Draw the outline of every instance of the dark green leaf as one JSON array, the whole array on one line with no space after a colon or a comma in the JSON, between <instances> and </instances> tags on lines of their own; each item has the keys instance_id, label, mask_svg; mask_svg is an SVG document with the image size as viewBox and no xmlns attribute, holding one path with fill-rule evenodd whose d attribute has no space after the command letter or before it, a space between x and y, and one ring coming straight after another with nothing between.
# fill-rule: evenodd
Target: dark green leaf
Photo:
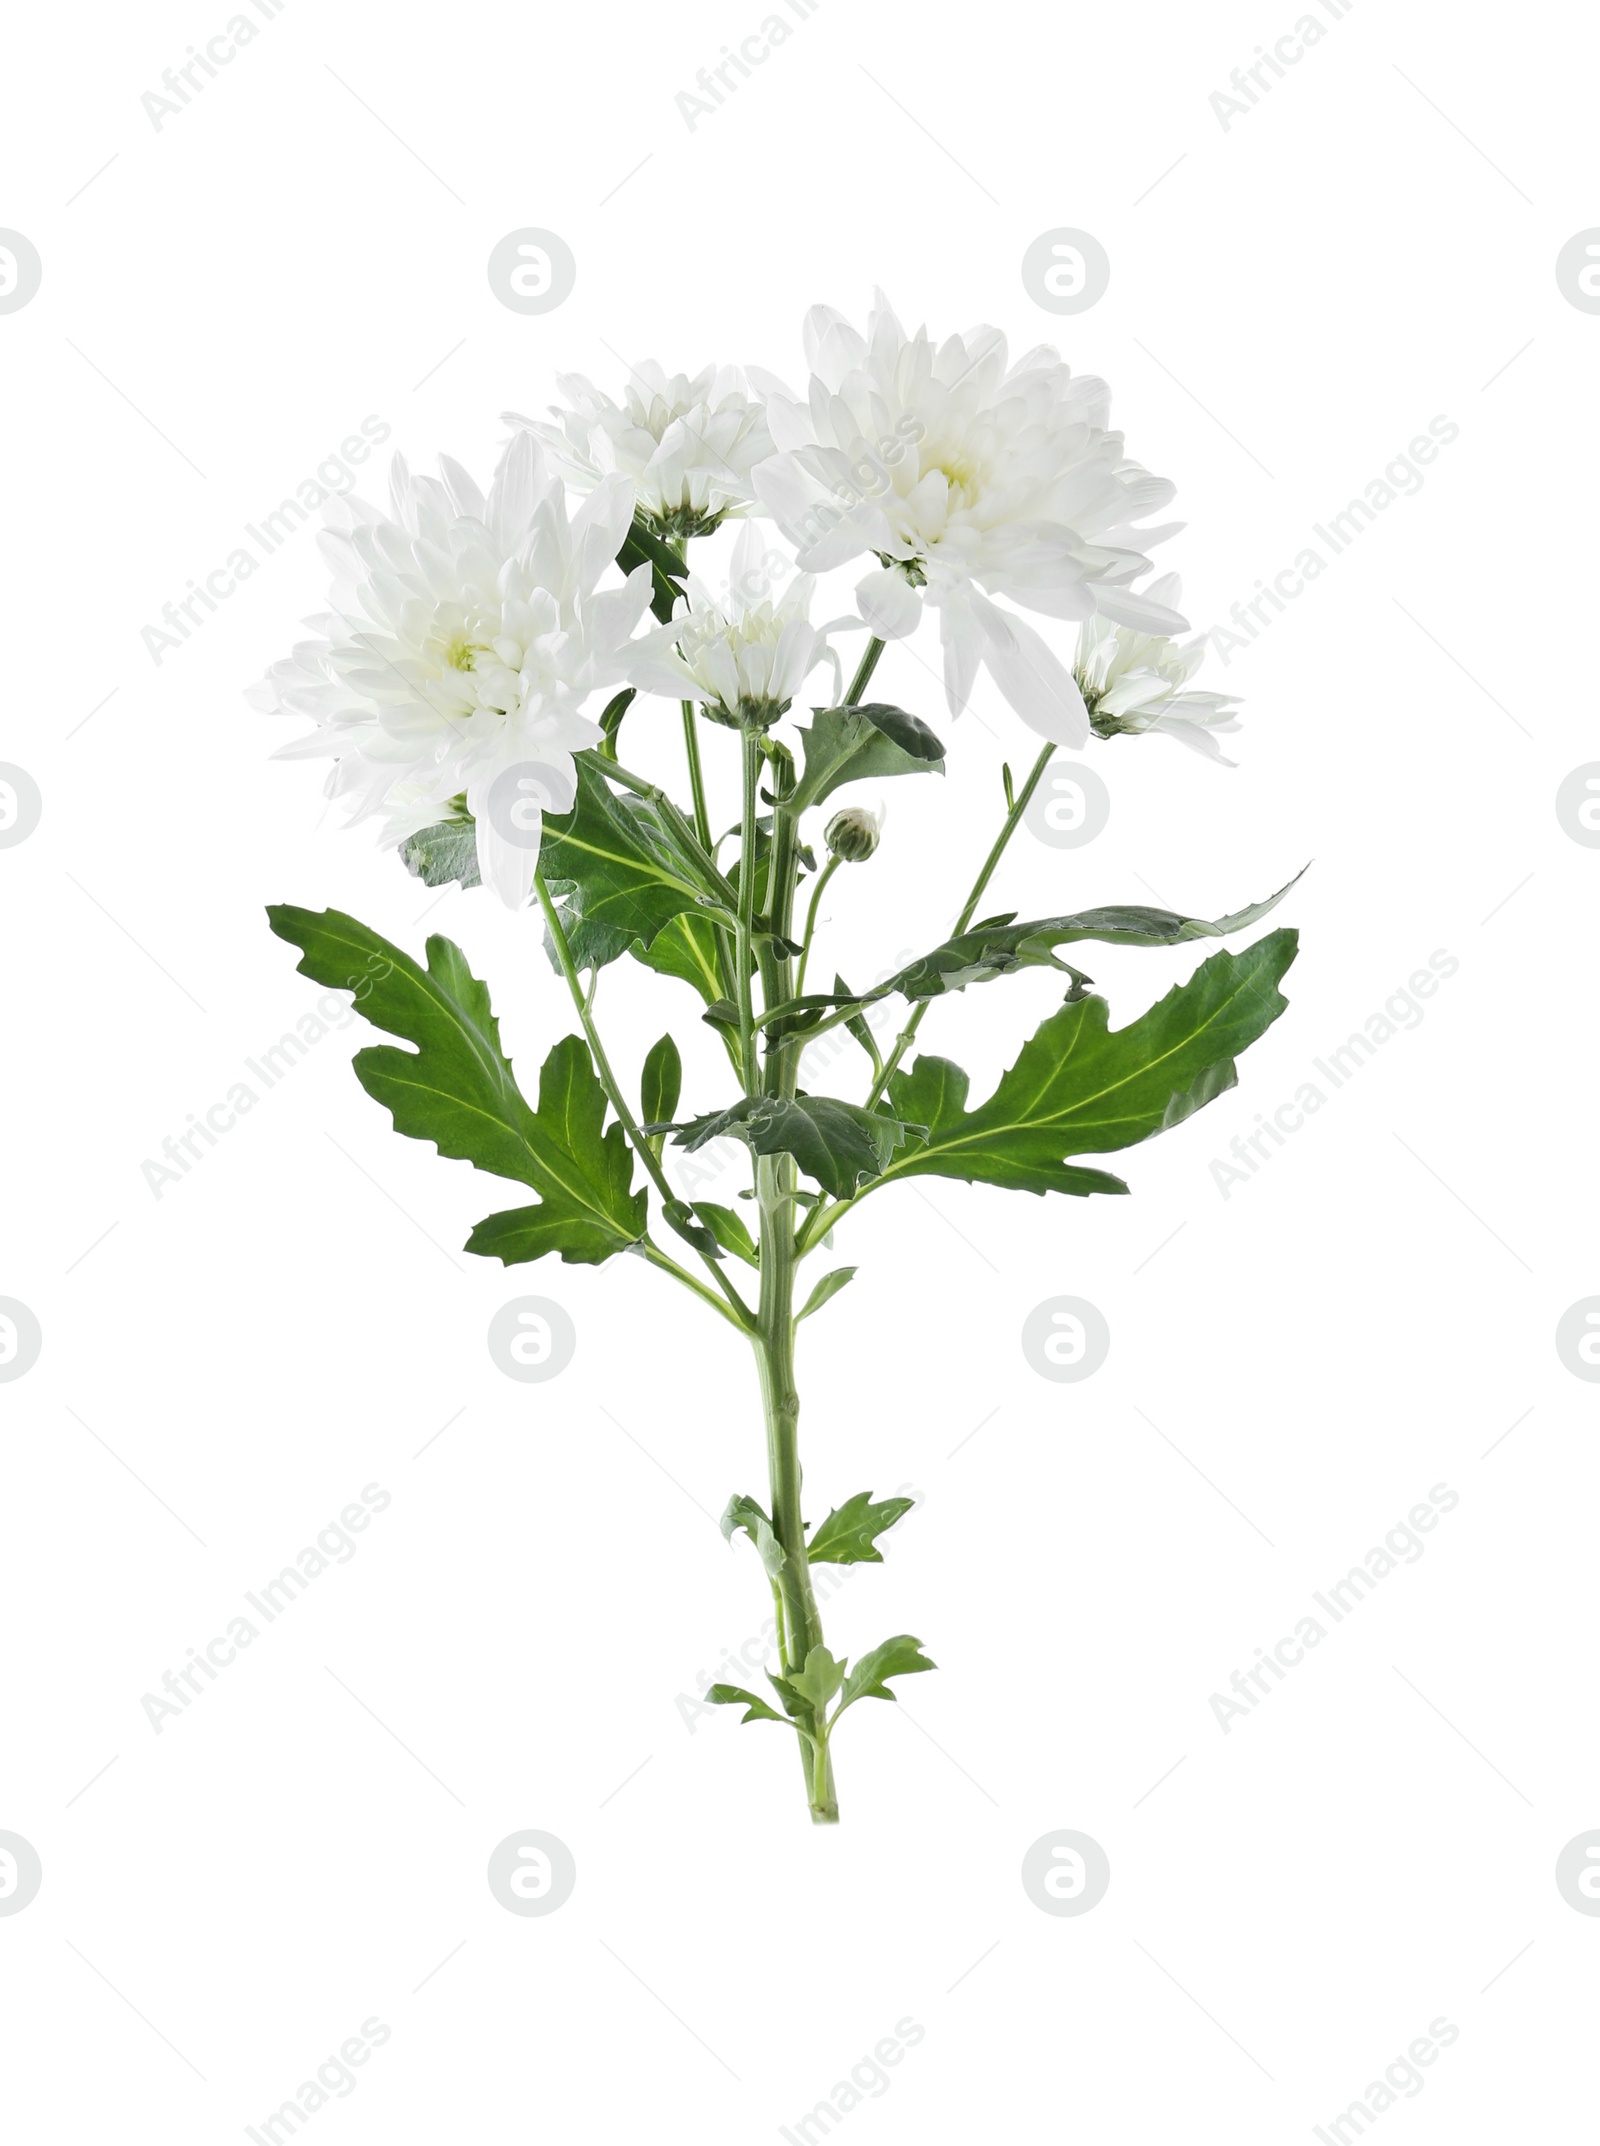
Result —
<instances>
[{"instance_id":1,"label":"dark green leaf","mask_svg":"<svg viewBox=\"0 0 1600 2146\"><path fill-rule=\"evenodd\" d=\"M544 817L540 864L558 906L577 967L604 966L637 941L648 947L662 929L684 913L718 908L732 923L733 890L720 874L693 855L669 817L648 800L614 789L603 774L605 763L589 752L576 755L577 795L572 813Z\"/></svg>"},{"instance_id":2,"label":"dark green leaf","mask_svg":"<svg viewBox=\"0 0 1600 2146\"><path fill-rule=\"evenodd\" d=\"M758 1248L747 1226L737 1213L725 1206L713 1202L692 1202L694 1212L712 1233L723 1250L732 1253L754 1268L759 1266Z\"/></svg>"},{"instance_id":3,"label":"dark green leaf","mask_svg":"<svg viewBox=\"0 0 1600 2146\"><path fill-rule=\"evenodd\" d=\"M785 1716L777 1712L764 1700L742 1688L720 1683L709 1686L705 1694L706 1701L721 1705L743 1705L748 1709L741 1718L741 1725L757 1720L771 1720L783 1725L790 1725Z\"/></svg>"},{"instance_id":4,"label":"dark green leaf","mask_svg":"<svg viewBox=\"0 0 1600 2146\"><path fill-rule=\"evenodd\" d=\"M405 1136L433 1141L440 1153L536 1189L540 1205L490 1217L476 1228L466 1247L515 1263L557 1250L568 1263L597 1263L638 1241L645 1229L646 1195L631 1191L633 1159L620 1125L604 1130L606 1100L582 1038L566 1037L550 1052L541 1071L538 1110L529 1109L503 1052L487 989L472 973L460 949L440 935L427 940L428 970L347 914L277 906L267 911L274 933L302 949L299 971L328 987L353 989L359 1009L373 1025L416 1046L412 1051L385 1045L362 1049L352 1062L358 1078Z\"/></svg>"},{"instance_id":5,"label":"dark green leaf","mask_svg":"<svg viewBox=\"0 0 1600 2146\"><path fill-rule=\"evenodd\" d=\"M858 1563L883 1561L875 1539L892 1528L915 1503L912 1499L899 1497L873 1503L869 1491L854 1495L842 1506L832 1511L816 1530L808 1548L808 1562Z\"/></svg>"},{"instance_id":6,"label":"dark green leaf","mask_svg":"<svg viewBox=\"0 0 1600 2146\"><path fill-rule=\"evenodd\" d=\"M1087 939L1122 946L1163 947L1205 938L1225 937L1259 920L1280 902L1301 874L1271 897L1226 917L1209 921L1161 909L1138 906L1110 906L1061 917L1018 923L1009 915L984 921L915 961L887 981L873 997L897 991L915 1003L1026 967L1048 966L1075 978L1075 996L1089 980L1055 956L1054 947Z\"/></svg>"},{"instance_id":7,"label":"dark green leaf","mask_svg":"<svg viewBox=\"0 0 1600 2146\"><path fill-rule=\"evenodd\" d=\"M645 1121L670 1121L676 1111L681 1092L682 1078L681 1058L675 1041L669 1033L663 1035L651 1049L644 1063L641 1081L641 1115Z\"/></svg>"},{"instance_id":8,"label":"dark green leaf","mask_svg":"<svg viewBox=\"0 0 1600 2146\"><path fill-rule=\"evenodd\" d=\"M810 728L801 731L804 749L803 773L786 807L796 814L824 800L844 783L861 779L877 779L915 772L944 772L944 748L936 736L920 719L887 703L817 710Z\"/></svg>"},{"instance_id":9,"label":"dark green leaf","mask_svg":"<svg viewBox=\"0 0 1600 2146\"><path fill-rule=\"evenodd\" d=\"M922 1654L920 1640L909 1635L896 1635L858 1660L850 1670L844 1685L839 1714L858 1699L868 1696L893 1702L897 1696L886 1687L890 1677L933 1670L937 1665Z\"/></svg>"},{"instance_id":10,"label":"dark green leaf","mask_svg":"<svg viewBox=\"0 0 1600 2146\"><path fill-rule=\"evenodd\" d=\"M796 1316L796 1323L822 1308L853 1279L858 1270L854 1265L833 1270L821 1277L810 1293L803 1307Z\"/></svg>"},{"instance_id":11,"label":"dark green leaf","mask_svg":"<svg viewBox=\"0 0 1600 2146\"><path fill-rule=\"evenodd\" d=\"M1238 954L1220 952L1138 1019L1116 1032L1109 1029L1107 1003L1097 995L1062 1006L1036 1031L988 1101L970 1113L965 1108L969 1077L951 1061L924 1056L891 1080L888 1099L899 1120L928 1127L926 1140L912 1143L885 1165L881 1180L930 1173L1041 1193L1122 1192L1127 1186L1107 1173L1070 1166L1065 1157L1123 1149L1170 1128L1235 1083L1234 1056L1262 1034L1286 1007L1277 985L1297 952L1297 933L1280 929Z\"/></svg>"},{"instance_id":12,"label":"dark green leaf","mask_svg":"<svg viewBox=\"0 0 1600 2146\"><path fill-rule=\"evenodd\" d=\"M876 1176L905 1137L905 1127L890 1117L830 1098L801 1096L794 1098L746 1097L727 1109L694 1120L677 1130L676 1144L692 1151L723 1135L744 1139L755 1154L790 1153L803 1170L837 1198L849 1197L861 1176Z\"/></svg>"},{"instance_id":13,"label":"dark green leaf","mask_svg":"<svg viewBox=\"0 0 1600 2146\"><path fill-rule=\"evenodd\" d=\"M662 1214L675 1233L708 1258L721 1259L722 1253L718 1239L712 1231L696 1218L691 1208L679 1199L668 1199L661 1202Z\"/></svg>"},{"instance_id":14,"label":"dark green leaf","mask_svg":"<svg viewBox=\"0 0 1600 2146\"><path fill-rule=\"evenodd\" d=\"M669 623L687 570L681 559L636 516L617 556L617 565L626 576L643 563L649 563L652 570L652 612L663 623Z\"/></svg>"},{"instance_id":15,"label":"dark green leaf","mask_svg":"<svg viewBox=\"0 0 1600 2146\"><path fill-rule=\"evenodd\" d=\"M687 982L710 1003L722 998L725 988L719 964L717 928L704 910L687 909L659 931L647 948L636 941L631 950L637 959L657 972Z\"/></svg>"}]
</instances>

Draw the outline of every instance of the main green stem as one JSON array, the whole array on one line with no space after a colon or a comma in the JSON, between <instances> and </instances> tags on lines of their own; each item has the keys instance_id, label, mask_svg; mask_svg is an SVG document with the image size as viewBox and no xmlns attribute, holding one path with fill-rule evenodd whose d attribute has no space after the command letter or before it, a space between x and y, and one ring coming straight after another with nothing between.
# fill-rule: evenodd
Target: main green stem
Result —
<instances>
[{"instance_id":1,"label":"main green stem","mask_svg":"<svg viewBox=\"0 0 1600 2146\"><path fill-rule=\"evenodd\" d=\"M798 1439L800 1405L795 1375L796 1165L791 1155L777 1154L755 1158L760 1245L760 1291L753 1342L764 1409L772 1524L785 1559L777 1580L783 1599L780 1640L784 1673L801 1669L824 1637L807 1558ZM774 812L765 927L769 934L762 966L766 1003L776 1005L794 994L793 960L774 943L791 940L798 846L792 814ZM744 819L748 843L740 861L741 897L754 893L755 811L764 758L778 804L794 788L793 762L779 749L766 760L759 738L746 737ZM837 1823L838 1805L824 1723L809 1713L800 1719L800 1753L810 1809L815 1823ZM772 1099L793 1098L799 1054L793 1044L774 1042L759 1073L759 1092ZM752 953L748 934L741 928L741 1014L750 997ZM748 1062L753 1080L758 1071L753 1044Z\"/></svg>"},{"instance_id":2,"label":"main green stem","mask_svg":"<svg viewBox=\"0 0 1600 2146\"><path fill-rule=\"evenodd\" d=\"M966 931L1010 841L1025 812L1056 749L1054 743L1047 743L1037 758L1021 791L1017 793L1001 830L991 848L950 935L955 939ZM897 1036L893 1050L875 1080L866 1105L869 1109L877 1103L914 1039L931 1001L926 999L914 1008L906 1025Z\"/></svg>"}]
</instances>

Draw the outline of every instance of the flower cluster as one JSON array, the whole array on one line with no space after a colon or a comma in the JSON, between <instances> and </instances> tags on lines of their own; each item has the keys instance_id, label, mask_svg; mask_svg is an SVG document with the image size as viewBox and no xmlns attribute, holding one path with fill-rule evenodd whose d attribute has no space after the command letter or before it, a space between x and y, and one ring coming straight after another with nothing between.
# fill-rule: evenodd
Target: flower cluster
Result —
<instances>
[{"instance_id":1,"label":"flower cluster","mask_svg":"<svg viewBox=\"0 0 1600 2146\"><path fill-rule=\"evenodd\" d=\"M330 505L322 546L335 577L328 611L251 696L255 705L311 717L317 728L284 754L333 758L328 793L400 843L464 801L476 824L480 874L512 906L528 901L538 854L538 818L508 833L488 806L497 777L533 764L548 776L546 805L574 784L572 754L602 739L590 703L618 683L697 704L714 720L763 731L783 716L819 664L840 668L829 637L855 626L886 642L912 635L928 609L938 615L947 701L957 714L968 704L980 666L1028 728L1058 745L1080 750L1090 738L1160 730L1220 760L1213 733L1237 728L1229 697L1188 690L1203 655L1204 637L1180 646L1177 577L1147 582L1149 550L1179 526L1145 526L1174 490L1127 457L1103 381L1075 374L1047 347L1011 361L1003 334L985 326L936 344L923 329L909 336L880 295L863 334L831 308L814 308L804 327L808 388L799 396L770 374L724 368L672 376L644 361L615 401L580 375L563 375L553 423L511 416L512 433L487 496L449 459L437 479L413 476L397 457L387 512L348 496ZM673 617L638 634L653 584L650 564L616 565L633 531L674 561L728 518L743 518L725 593L685 570ZM820 627L810 621L816 574L870 560L854 591L858 615ZM798 570L778 594L755 515L769 515L793 549ZM1066 665L1021 611L1081 624L1075 663Z\"/></svg>"},{"instance_id":2,"label":"flower cluster","mask_svg":"<svg viewBox=\"0 0 1600 2146\"><path fill-rule=\"evenodd\" d=\"M694 376L667 376L660 365L648 359L635 367L619 404L577 373L557 378L566 405L553 408L554 425L507 413L507 423L532 433L547 446L557 466L578 491L588 491L608 474L618 473L633 482L639 514L660 538L679 543L711 533L725 517L747 513L754 501L753 470L773 452L763 405L750 396L744 376L736 368L707 368Z\"/></svg>"}]
</instances>

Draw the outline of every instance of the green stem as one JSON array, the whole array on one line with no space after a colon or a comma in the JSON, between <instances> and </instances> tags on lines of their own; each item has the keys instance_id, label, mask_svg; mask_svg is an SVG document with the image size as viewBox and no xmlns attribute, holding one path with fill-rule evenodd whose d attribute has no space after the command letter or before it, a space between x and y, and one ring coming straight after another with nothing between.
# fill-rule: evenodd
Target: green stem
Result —
<instances>
[{"instance_id":1,"label":"green stem","mask_svg":"<svg viewBox=\"0 0 1600 2146\"><path fill-rule=\"evenodd\" d=\"M650 803L670 821L696 862L705 870L713 884L726 885L725 877L717 865L708 841L703 841L699 833L665 791L658 785L608 758L603 763L603 772L607 778Z\"/></svg>"},{"instance_id":2,"label":"green stem","mask_svg":"<svg viewBox=\"0 0 1600 2146\"><path fill-rule=\"evenodd\" d=\"M804 993L805 978L822 894L842 860L837 854L833 854L818 876L809 905L796 979L794 996L798 997Z\"/></svg>"},{"instance_id":3,"label":"green stem","mask_svg":"<svg viewBox=\"0 0 1600 2146\"><path fill-rule=\"evenodd\" d=\"M956 939L967 929L1008 845L1057 747L1048 742L1037 758L1021 791L1017 794L999 834L991 848L950 936ZM914 1009L907 1023L897 1037L892 1052L874 1082L865 1107L874 1107L913 1041L931 1001L926 1000Z\"/></svg>"},{"instance_id":4,"label":"green stem","mask_svg":"<svg viewBox=\"0 0 1600 2146\"><path fill-rule=\"evenodd\" d=\"M841 705L850 706L858 704L884 650L885 644L883 640L873 637L863 655L855 675Z\"/></svg>"},{"instance_id":5,"label":"green stem","mask_svg":"<svg viewBox=\"0 0 1600 2146\"><path fill-rule=\"evenodd\" d=\"M758 1091L759 1078L756 1055L753 993L755 900L757 872L756 847L757 802L762 758L759 735L747 731L742 734L742 791L740 873L738 890L737 971L737 998L742 1068L746 1093L754 1096Z\"/></svg>"},{"instance_id":6,"label":"green stem","mask_svg":"<svg viewBox=\"0 0 1600 2146\"><path fill-rule=\"evenodd\" d=\"M787 1154L757 1158L757 1191L760 1210L761 1278L758 1330L753 1338L764 1408L773 1530L786 1556L778 1579L783 1593L787 1639L785 1668L802 1668L812 1650L823 1643L822 1624L810 1577L801 1504L802 1478L798 1447L799 1400L794 1371L795 1163ZM807 1719L799 1743L812 1817L816 1823L837 1822L838 1809L824 1723L815 1717Z\"/></svg>"},{"instance_id":7,"label":"green stem","mask_svg":"<svg viewBox=\"0 0 1600 2146\"><path fill-rule=\"evenodd\" d=\"M752 1329L748 1310L742 1318L720 1297L664 1252L647 1236L641 1240L637 1248L649 1264L671 1275L739 1331L747 1333Z\"/></svg>"},{"instance_id":8,"label":"green stem","mask_svg":"<svg viewBox=\"0 0 1600 2146\"><path fill-rule=\"evenodd\" d=\"M802 1669L812 1650L823 1643L822 1625L810 1577L801 1500L802 1475L798 1446L799 1400L795 1376L796 1165L792 1155L776 1154L755 1159L760 1241L760 1291L754 1344L764 1408L772 1524L786 1557L778 1579L784 1597L785 1667ZM769 866L762 972L764 1003L767 1009L794 996L793 958L778 952L775 942L790 939L799 856L794 816L780 809L796 778L789 753L774 749L769 761L776 808ZM814 1822L835 1823L839 1815L824 1720L808 1712L800 1721L799 1749ZM741 917L748 897L753 915L755 802L764 755L759 738L746 737L745 842L741 864ZM770 1097L793 1097L799 1056L795 1044L769 1043L761 1088Z\"/></svg>"},{"instance_id":9,"label":"green stem","mask_svg":"<svg viewBox=\"0 0 1600 2146\"><path fill-rule=\"evenodd\" d=\"M695 829L701 848L709 854L712 846L699 745L696 710L693 701L686 699L681 704L684 733L693 804Z\"/></svg>"},{"instance_id":10,"label":"green stem","mask_svg":"<svg viewBox=\"0 0 1600 2146\"><path fill-rule=\"evenodd\" d=\"M535 869L534 886L558 960L586 1036L600 1083L626 1135L664 1203L679 1204L656 1155L640 1129L612 1069L594 1020L590 997L583 990L567 936L541 870ZM733 1310L730 1315L743 1331L752 1330L752 1313L719 1265L703 1253L699 1255ZM642 1240L645 1257L678 1277L714 1304L718 1300L647 1240Z\"/></svg>"}]
</instances>

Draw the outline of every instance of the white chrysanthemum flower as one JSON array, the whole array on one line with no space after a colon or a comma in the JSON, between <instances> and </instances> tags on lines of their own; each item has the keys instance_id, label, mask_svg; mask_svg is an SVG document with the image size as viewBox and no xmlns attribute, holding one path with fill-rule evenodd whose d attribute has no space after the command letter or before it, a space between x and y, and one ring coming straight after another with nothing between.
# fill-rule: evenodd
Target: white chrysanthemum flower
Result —
<instances>
[{"instance_id":1,"label":"white chrysanthemum flower","mask_svg":"<svg viewBox=\"0 0 1600 2146\"><path fill-rule=\"evenodd\" d=\"M563 809L576 784L571 754L602 739L599 725L581 712L590 695L626 673L630 638L650 598L650 569L640 566L622 585L600 589L632 521L632 488L622 476L605 477L569 524L563 490L531 435L520 434L502 456L487 500L460 465L441 459L442 480L412 476L398 455L393 464L389 514L347 495L330 507L320 542L335 575L328 614L308 621L316 637L297 646L249 696L254 706L310 716L319 728L277 757L333 757L326 793L349 804L351 822L380 813L391 844L429 824L463 791L475 817L480 876L511 907L527 902L537 861L541 802ZM519 794L490 808L496 777L532 767L533 779L512 778Z\"/></svg>"},{"instance_id":2,"label":"white chrysanthemum flower","mask_svg":"<svg viewBox=\"0 0 1600 2146\"><path fill-rule=\"evenodd\" d=\"M811 575L797 575L780 597L773 594L769 554L756 523L746 522L736 541L727 592L717 594L692 573L671 621L640 637L628 675L634 685L668 698L698 700L715 719L749 728L766 728L786 710L811 672L823 661L834 664L836 690L840 667L827 637L839 627L860 624L852 619L813 627L808 613L816 582Z\"/></svg>"},{"instance_id":3,"label":"white chrysanthemum flower","mask_svg":"<svg viewBox=\"0 0 1600 2146\"><path fill-rule=\"evenodd\" d=\"M1206 636L1181 645L1164 636L1137 632L1098 614L1081 626L1075 665L1076 679L1087 705L1093 730L1101 737L1162 731L1219 763L1231 766L1212 733L1239 730L1236 697L1186 690L1205 657ZM1178 577L1170 576L1150 585L1149 598L1176 607L1182 594Z\"/></svg>"},{"instance_id":4,"label":"white chrysanthemum flower","mask_svg":"<svg viewBox=\"0 0 1600 2146\"><path fill-rule=\"evenodd\" d=\"M1186 621L1130 588L1150 564L1143 552L1180 525L1140 531L1135 525L1171 500L1174 488L1126 458L1121 435L1107 430L1110 396L1103 381L1073 375L1053 350L1041 347L1010 365L1004 335L982 326L935 346L924 329L909 338L879 292L865 338L831 307L813 308L804 329L811 380L805 405L764 374L751 375L767 397L768 423L780 453L756 473L757 493L811 570L822 571L869 552L881 561L856 590L863 618L882 639L914 631L926 602L940 613L947 697L953 713L966 706L980 661L1026 724L1059 744L1082 746L1089 719L1073 676L1031 626L990 599L997 595L1048 616L1082 620L1099 610L1120 624L1146 631L1183 630Z\"/></svg>"},{"instance_id":5,"label":"white chrysanthemum flower","mask_svg":"<svg viewBox=\"0 0 1600 2146\"><path fill-rule=\"evenodd\" d=\"M548 447L557 466L578 491L588 491L607 473L618 472L633 480L639 512L658 536L675 543L710 533L726 517L746 514L755 503L752 468L774 452L763 407L750 396L744 374L735 368L708 367L692 377L680 373L669 377L658 363L648 359L630 368L631 378L620 405L578 373L558 376L557 386L570 407L552 406L555 425L507 413L507 422L532 432Z\"/></svg>"}]
</instances>

